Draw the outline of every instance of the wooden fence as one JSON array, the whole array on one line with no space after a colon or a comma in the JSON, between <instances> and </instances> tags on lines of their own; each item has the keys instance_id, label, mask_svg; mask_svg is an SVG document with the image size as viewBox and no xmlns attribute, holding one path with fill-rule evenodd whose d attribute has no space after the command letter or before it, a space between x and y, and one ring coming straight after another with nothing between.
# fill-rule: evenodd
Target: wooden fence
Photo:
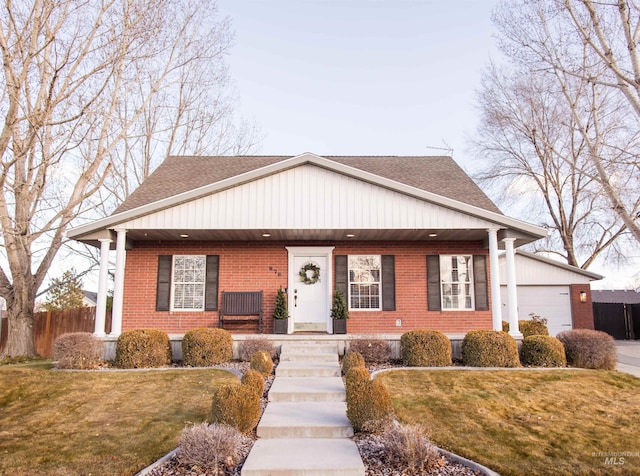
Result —
<instances>
[{"instance_id":1,"label":"wooden fence","mask_svg":"<svg viewBox=\"0 0 640 476\"><path fill-rule=\"evenodd\" d=\"M34 314L34 339L36 351L40 356L47 358L53 357L53 345L57 337L65 333L78 332L94 332L95 326L95 307L83 307L81 308L69 309L62 311L47 311ZM1 319L0 340L0 349L4 349L6 343L7 331L7 318ZM111 329L111 311L107 311L106 322L106 332L109 333Z\"/></svg>"}]
</instances>

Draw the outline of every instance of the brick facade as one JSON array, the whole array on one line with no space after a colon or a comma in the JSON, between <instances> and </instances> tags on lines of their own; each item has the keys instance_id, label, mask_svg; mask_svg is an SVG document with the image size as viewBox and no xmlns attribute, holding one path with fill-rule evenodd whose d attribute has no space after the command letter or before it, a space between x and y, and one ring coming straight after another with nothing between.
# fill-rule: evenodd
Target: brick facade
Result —
<instances>
[{"instance_id":1,"label":"brick facade","mask_svg":"<svg viewBox=\"0 0 640 476\"><path fill-rule=\"evenodd\" d=\"M385 243L361 242L319 243L208 242L137 243L135 248L127 251L123 316L123 330L148 327L159 329L172 333L183 333L196 327L218 327L218 312L156 312L155 307L158 255L179 254L219 254L219 291L264 291L264 333L271 333L273 328L271 316L274 308L276 292L279 287L288 288L288 253L285 246L335 246L334 254L390 254L395 256L396 296L396 311L351 311L348 326L348 333L402 333L412 329L429 328L451 333L461 333L475 329L492 329L491 311L427 311L426 258L427 254L483 254L488 255L481 242L432 242L401 242ZM403 325L396 326L398 318Z\"/></svg>"},{"instance_id":2,"label":"brick facade","mask_svg":"<svg viewBox=\"0 0 640 476\"><path fill-rule=\"evenodd\" d=\"M572 322L573 328L594 329L594 323L592 297L591 292L590 285L586 284L574 284L570 286L570 292L572 315ZM580 302L580 292L586 292L586 302Z\"/></svg>"}]
</instances>

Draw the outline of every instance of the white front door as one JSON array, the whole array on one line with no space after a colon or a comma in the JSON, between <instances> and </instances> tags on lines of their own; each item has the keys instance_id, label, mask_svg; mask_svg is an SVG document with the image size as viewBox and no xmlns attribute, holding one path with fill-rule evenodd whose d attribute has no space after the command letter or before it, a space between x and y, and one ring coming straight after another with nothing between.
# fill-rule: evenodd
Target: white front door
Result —
<instances>
[{"instance_id":1,"label":"white front door","mask_svg":"<svg viewBox=\"0 0 640 476\"><path fill-rule=\"evenodd\" d=\"M289 247L289 284L288 288L289 304L289 312L291 317L292 325L288 332L303 331L309 331L332 332L330 325L331 281L332 277L331 268L331 252L333 248L319 247Z\"/></svg>"}]
</instances>

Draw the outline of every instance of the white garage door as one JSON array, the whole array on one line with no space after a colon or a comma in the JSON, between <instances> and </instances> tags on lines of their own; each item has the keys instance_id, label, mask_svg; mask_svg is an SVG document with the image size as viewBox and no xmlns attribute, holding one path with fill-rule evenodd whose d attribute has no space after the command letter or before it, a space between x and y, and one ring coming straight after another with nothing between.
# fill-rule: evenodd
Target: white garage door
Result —
<instances>
[{"instance_id":1,"label":"white garage door","mask_svg":"<svg viewBox=\"0 0 640 476\"><path fill-rule=\"evenodd\" d=\"M550 335L554 336L562 331L572 329L571 303L570 299L569 286L518 286L518 297L519 317L521 320L530 318L531 313L547 318L549 331ZM502 312L503 320L508 321L508 307L506 286L501 286Z\"/></svg>"}]
</instances>

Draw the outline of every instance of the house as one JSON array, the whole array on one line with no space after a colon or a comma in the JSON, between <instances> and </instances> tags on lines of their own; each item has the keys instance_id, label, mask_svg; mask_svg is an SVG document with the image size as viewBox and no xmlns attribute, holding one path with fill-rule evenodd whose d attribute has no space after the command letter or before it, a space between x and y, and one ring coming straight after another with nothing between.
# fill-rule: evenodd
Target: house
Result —
<instances>
[{"instance_id":1,"label":"house","mask_svg":"<svg viewBox=\"0 0 640 476\"><path fill-rule=\"evenodd\" d=\"M511 323L511 334L519 337L515 248L546 236L546 229L505 216L450 157L323 157L306 152L298 156L170 157L110 216L70 230L69 237L101 248L96 335L104 335L104 308L109 252L115 249L116 257L112 336L126 329L151 327L179 334L196 327L218 327L222 291L263 291L264 333L272 333L271 315L279 286L287 291L290 316L287 332L308 331L332 334L330 310L334 288L343 290L350 308L348 333L400 333L419 328L431 328L455 335L474 329L500 329L503 318ZM502 313L499 250L504 250L508 315ZM255 328L238 327L235 332L257 332Z\"/></svg>"},{"instance_id":2,"label":"house","mask_svg":"<svg viewBox=\"0 0 640 476\"><path fill-rule=\"evenodd\" d=\"M546 318L550 335L555 336L560 332L574 328L594 329L590 281L603 279L601 275L518 249L515 253L518 313L521 319L529 319L531 314ZM507 294L506 269L506 257L502 253L500 259L501 299L503 316L509 314Z\"/></svg>"},{"instance_id":3,"label":"house","mask_svg":"<svg viewBox=\"0 0 640 476\"><path fill-rule=\"evenodd\" d=\"M92 291L84 290L82 290L83 295L83 299L82 303L84 307L95 307L97 304L97 293Z\"/></svg>"}]
</instances>

